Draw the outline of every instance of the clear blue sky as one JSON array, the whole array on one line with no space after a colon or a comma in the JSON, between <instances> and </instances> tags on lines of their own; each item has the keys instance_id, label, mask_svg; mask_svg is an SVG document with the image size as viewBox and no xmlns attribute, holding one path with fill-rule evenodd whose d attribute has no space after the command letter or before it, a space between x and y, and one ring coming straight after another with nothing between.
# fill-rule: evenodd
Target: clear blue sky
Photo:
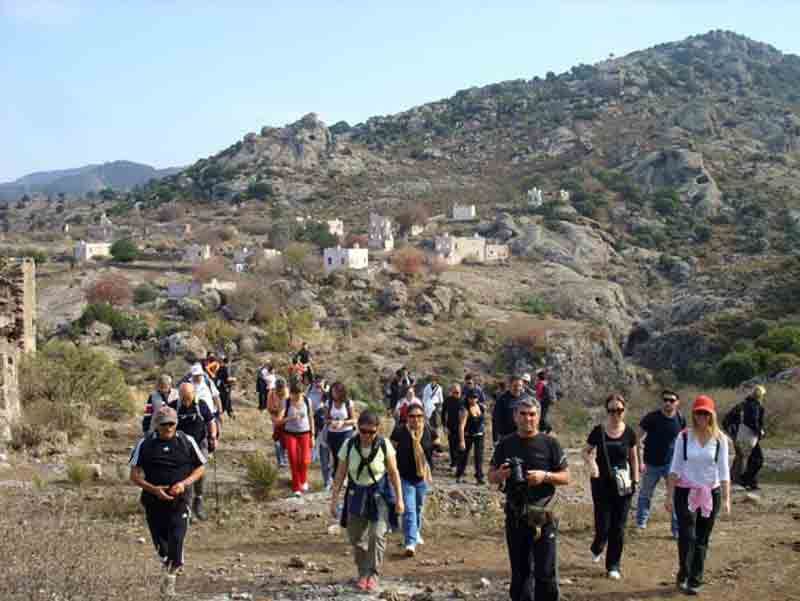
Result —
<instances>
[{"instance_id":1,"label":"clear blue sky","mask_svg":"<svg viewBox=\"0 0 800 601\"><path fill-rule=\"evenodd\" d=\"M187 164L218 151L264 125L284 125L314 110L329 124L343 119L353 124L374 115L389 114L444 97L471 86L565 70L575 64L591 62L714 29L731 29L790 53L800 50L796 32L800 17L800 3L795 0L564 0L504 2L471 1L278 1L229 2L160 0L0 0L0 182L34 171L64 168L117 159L135 160L160 167Z\"/></svg>"}]
</instances>

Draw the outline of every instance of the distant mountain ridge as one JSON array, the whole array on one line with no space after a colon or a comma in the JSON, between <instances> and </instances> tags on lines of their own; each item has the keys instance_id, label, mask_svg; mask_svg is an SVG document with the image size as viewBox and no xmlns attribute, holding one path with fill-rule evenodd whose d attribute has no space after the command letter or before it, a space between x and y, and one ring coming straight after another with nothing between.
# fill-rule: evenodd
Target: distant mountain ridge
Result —
<instances>
[{"instance_id":1,"label":"distant mountain ridge","mask_svg":"<svg viewBox=\"0 0 800 601\"><path fill-rule=\"evenodd\" d=\"M38 194L53 195L61 193L68 195L79 196L109 188L122 191L144 184L153 179L159 179L179 172L182 168L173 168L157 169L149 165L121 160L99 164L93 164L70 169L36 172L24 176L12 182L0 183L0 200L5 201L17 200L24 195Z\"/></svg>"}]
</instances>

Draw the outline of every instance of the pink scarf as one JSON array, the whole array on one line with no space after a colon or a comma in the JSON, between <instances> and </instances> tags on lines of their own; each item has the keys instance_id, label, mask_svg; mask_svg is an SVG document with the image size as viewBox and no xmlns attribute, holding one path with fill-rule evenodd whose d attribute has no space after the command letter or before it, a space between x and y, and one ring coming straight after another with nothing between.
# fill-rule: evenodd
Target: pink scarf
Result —
<instances>
[{"instance_id":1,"label":"pink scarf","mask_svg":"<svg viewBox=\"0 0 800 601\"><path fill-rule=\"evenodd\" d=\"M688 510L693 513L700 509L703 518L709 518L713 509L712 487L705 485L698 485L682 478L676 485L683 488L689 488L690 490L688 497Z\"/></svg>"}]
</instances>

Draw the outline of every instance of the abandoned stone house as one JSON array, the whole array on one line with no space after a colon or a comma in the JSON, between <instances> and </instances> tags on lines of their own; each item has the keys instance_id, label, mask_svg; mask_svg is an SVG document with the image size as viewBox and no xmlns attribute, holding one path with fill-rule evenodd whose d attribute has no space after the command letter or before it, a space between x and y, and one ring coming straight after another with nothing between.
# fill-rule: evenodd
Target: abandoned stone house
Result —
<instances>
[{"instance_id":1,"label":"abandoned stone house","mask_svg":"<svg viewBox=\"0 0 800 601\"><path fill-rule=\"evenodd\" d=\"M208 291L213 290L220 292L230 292L236 290L238 283L231 281L220 281L213 277L209 282L201 282L197 281L185 282L173 282L168 284L167 291L167 296L172 299L176 299L197 297Z\"/></svg>"},{"instance_id":2,"label":"abandoned stone house","mask_svg":"<svg viewBox=\"0 0 800 601\"><path fill-rule=\"evenodd\" d=\"M370 213L369 220L369 231L368 246L370 249L382 251L392 251L394 248L394 238L391 218L382 216L375 213Z\"/></svg>"},{"instance_id":3,"label":"abandoned stone house","mask_svg":"<svg viewBox=\"0 0 800 601\"><path fill-rule=\"evenodd\" d=\"M35 263L31 258L3 260L0 264L0 443L8 441L11 435L11 428L21 415L18 381L18 368L21 352L36 352L36 304Z\"/></svg>"},{"instance_id":4,"label":"abandoned stone house","mask_svg":"<svg viewBox=\"0 0 800 601\"><path fill-rule=\"evenodd\" d=\"M94 241L112 241L114 237L115 229L114 225L104 212L100 215L99 224L90 224L87 228L87 237Z\"/></svg>"},{"instance_id":5,"label":"abandoned stone house","mask_svg":"<svg viewBox=\"0 0 800 601\"><path fill-rule=\"evenodd\" d=\"M527 191L527 198L529 206L533 208L537 208L542 206L544 202L544 195L542 190L537 187L533 187Z\"/></svg>"},{"instance_id":6,"label":"abandoned stone house","mask_svg":"<svg viewBox=\"0 0 800 601\"><path fill-rule=\"evenodd\" d=\"M282 252L275 249L271 249L247 247L243 247L233 252L233 265L235 273L242 273L248 270L248 265L251 261L261 259L270 260L282 256Z\"/></svg>"},{"instance_id":7,"label":"abandoned stone house","mask_svg":"<svg viewBox=\"0 0 800 601\"><path fill-rule=\"evenodd\" d=\"M326 248L323 255L324 269L327 274L338 269L367 269L369 260L368 249L362 248L357 244L352 248L344 248L340 246L332 248Z\"/></svg>"},{"instance_id":8,"label":"abandoned stone house","mask_svg":"<svg viewBox=\"0 0 800 601\"><path fill-rule=\"evenodd\" d=\"M211 258L211 247L207 244L191 244L185 248L182 259L183 262L193 264L197 264L202 262Z\"/></svg>"},{"instance_id":9,"label":"abandoned stone house","mask_svg":"<svg viewBox=\"0 0 800 601\"><path fill-rule=\"evenodd\" d=\"M471 221L477 219L477 213L475 205L453 205L451 212L451 220L456 221Z\"/></svg>"},{"instance_id":10,"label":"abandoned stone house","mask_svg":"<svg viewBox=\"0 0 800 601\"><path fill-rule=\"evenodd\" d=\"M77 262L86 262L96 258L111 257L110 249L111 247L111 242L87 242L83 240L79 240L76 244L73 251L74 257Z\"/></svg>"},{"instance_id":11,"label":"abandoned stone house","mask_svg":"<svg viewBox=\"0 0 800 601\"><path fill-rule=\"evenodd\" d=\"M448 265L457 265L466 260L481 263L493 263L508 260L510 256L510 249L508 245L502 244L493 244L477 234L473 237L457 237L446 234L442 236L437 236L435 240L435 254Z\"/></svg>"}]
</instances>

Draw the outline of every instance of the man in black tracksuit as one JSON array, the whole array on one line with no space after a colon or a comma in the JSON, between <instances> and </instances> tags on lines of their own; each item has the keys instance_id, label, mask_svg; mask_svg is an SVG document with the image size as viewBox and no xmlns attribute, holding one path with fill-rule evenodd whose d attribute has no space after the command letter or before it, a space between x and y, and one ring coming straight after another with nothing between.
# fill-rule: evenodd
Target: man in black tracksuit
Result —
<instances>
[{"instance_id":1,"label":"man in black tracksuit","mask_svg":"<svg viewBox=\"0 0 800 601\"><path fill-rule=\"evenodd\" d=\"M174 409L164 405L155 417L156 432L147 435L139 441L130 458L130 480L142 489L141 502L145 509L148 526L159 557L166 570L161 585L163 594L174 595L175 573L183 564L183 548L189 517L188 489L204 474L205 457L192 437L177 431L178 416Z\"/></svg>"},{"instance_id":2,"label":"man in black tracksuit","mask_svg":"<svg viewBox=\"0 0 800 601\"><path fill-rule=\"evenodd\" d=\"M557 544L558 534L558 516L553 513L553 498L556 493L555 487L569 484L570 478L566 457L558 441L552 436L539 432L540 409L538 401L526 396L515 403L514 415L517 431L499 440L494 452L489 473L489 481L494 484L501 484L506 495L506 537L511 566L510 597L512 601L559 601ZM521 481L515 482L511 463L520 462Z\"/></svg>"},{"instance_id":3,"label":"man in black tracksuit","mask_svg":"<svg viewBox=\"0 0 800 601\"><path fill-rule=\"evenodd\" d=\"M176 412L178 422L177 429L192 438L197 444L204 456L208 458L209 454L214 452L216 443L216 422L206 403L198 401L195 396L194 386L189 383L183 383L179 389L179 401L174 402L171 406ZM199 477L192 488L190 496L193 497L192 510L195 516L202 521L207 520L207 515L203 506L204 477Z\"/></svg>"},{"instance_id":4,"label":"man in black tracksuit","mask_svg":"<svg viewBox=\"0 0 800 601\"><path fill-rule=\"evenodd\" d=\"M458 384L454 384L445 398L443 403L442 414L443 427L448 432L448 443L451 469L457 468L460 462L460 450L459 446L460 440L460 411L465 405L461 395L461 388Z\"/></svg>"},{"instance_id":5,"label":"man in black tracksuit","mask_svg":"<svg viewBox=\"0 0 800 601\"><path fill-rule=\"evenodd\" d=\"M509 389L498 398L493 409L492 416L492 433L493 443L495 444L504 437L516 431L516 426L514 418L514 411L515 407L523 398L532 398L524 392L524 384L521 376L515 375L511 380Z\"/></svg>"}]
</instances>

